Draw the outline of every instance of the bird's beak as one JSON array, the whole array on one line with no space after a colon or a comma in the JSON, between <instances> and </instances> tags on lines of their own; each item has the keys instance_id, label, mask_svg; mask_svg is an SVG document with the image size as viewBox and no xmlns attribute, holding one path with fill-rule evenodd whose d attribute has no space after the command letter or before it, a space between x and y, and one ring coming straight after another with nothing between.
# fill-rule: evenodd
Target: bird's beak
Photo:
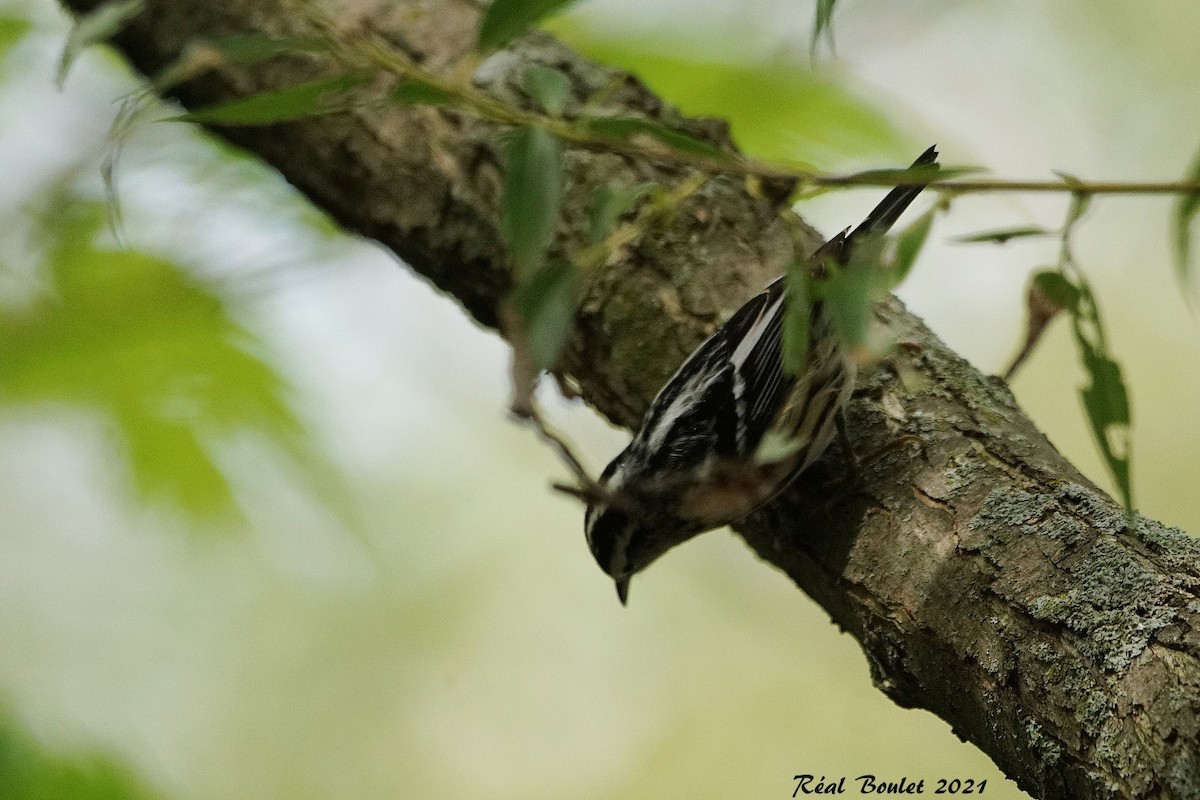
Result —
<instances>
[{"instance_id":1,"label":"bird's beak","mask_svg":"<svg viewBox=\"0 0 1200 800\"><path fill-rule=\"evenodd\" d=\"M616 590L620 601L623 606L627 604L627 599L630 581L630 577L626 576L621 578L615 579Z\"/></svg>"}]
</instances>

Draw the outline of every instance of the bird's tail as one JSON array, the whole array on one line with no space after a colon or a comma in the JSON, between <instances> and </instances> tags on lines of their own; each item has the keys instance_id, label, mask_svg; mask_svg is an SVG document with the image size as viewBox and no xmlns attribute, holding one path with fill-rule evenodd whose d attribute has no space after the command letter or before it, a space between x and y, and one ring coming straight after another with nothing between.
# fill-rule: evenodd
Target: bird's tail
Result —
<instances>
[{"instance_id":1,"label":"bird's tail","mask_svg":"<svg viewBox=\"0 0 1200 800\"><path fill-rule=\"evenodd\" d=\"M866 218L847 238L847 244L872 234L881 234L888 231L905 210L921 192L925 188L925 184L898 186L891 190ZM938 155L935 144L929 148L913 163L911 168L926 167L936 170L940 167L937 162Z\"/></svg>"}]
</instances>

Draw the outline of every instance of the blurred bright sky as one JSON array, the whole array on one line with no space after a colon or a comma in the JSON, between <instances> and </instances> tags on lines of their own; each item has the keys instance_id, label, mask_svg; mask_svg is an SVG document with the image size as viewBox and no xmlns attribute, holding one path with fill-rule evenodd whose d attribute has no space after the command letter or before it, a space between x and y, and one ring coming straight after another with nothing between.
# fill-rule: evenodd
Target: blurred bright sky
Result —
<instances>
[{"instance_id":1,"label":"blurred bright sky","mask_svg":"<svg viewBox=\"0 0 1200 800\"><path fill-rule=\"evenodd\" d=\"M96 412L63 404L0 407L0 696L51 749L103 748L170 797L768 798L789 796L797 773L987 779L991 798L1024 796L933 715L898 709L870 686L862 653L818 608L726 531L704 535L653 566L622 609L583 544L580 508L546 487L564 471L531 435L505 420L507 348L373 245L336 236L280 179L177 124L144 127L127 148L118 179L131 246L167 257L222 289L235 316L261 337L261 351L289 382L295 406L339 471L358 520L349 527L280 462L243 441L219 455L241 482L248 523L215 531L169 508L138 505L119 449ZM946 163L982 165L1007 178L1049 177L1053 169L1097 179L1157 180L1181 177L1200 142L1198 3L870 1L841 0L835 18L837 60L822 55L816 69L883 115L896 132L874 150L826 147L828 169L902 165L935 140ZM1199 532L1200 428L1199 332L1173 280L1166 199L1099 199L1076 236L1077 257L1092 279L1133 394L1135 496L1145 514ZM66 24L50 2L0 3L0 14L29 13L37 27L6 56L0 76L0 303L17 305L39 285L27 234L40 197L70 173L85 196L99 197L98 162L117 96L134 85L111 57L89 52L58 93L52 74ZM1052 242L968 247L947 242L952 235L1016 224L1059 225L1066 207L1063 197L998 196L957 200L900 294L953 346L987 372L999 372L1018 346L1027 271L1054 261ZM617 39L635 61L640 41L687 58L807 65L811 3L792 0L696 3L592 0L559 25L572 36ZM1058 324L1015 383L1017 397L1058 446L1094 480L1109 486L1078 408L1079 375L1066 326ZM626 435L546 393L551 413L597 468L621 447ZM800 210L827 234L859 220L879 193L864 191L824 197Z\"/></svg>"}]
</instances>

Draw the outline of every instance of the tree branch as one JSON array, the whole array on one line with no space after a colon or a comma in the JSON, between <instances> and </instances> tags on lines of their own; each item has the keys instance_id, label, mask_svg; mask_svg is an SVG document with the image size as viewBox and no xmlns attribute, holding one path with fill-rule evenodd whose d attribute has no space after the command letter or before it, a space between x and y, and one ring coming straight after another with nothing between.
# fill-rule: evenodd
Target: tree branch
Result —
<instances>
[{"instance_id":1,"label":"tree branch","mask_svg":"<svg viewBox=\"0 0 1200 800\"><path fill-rule=\"evenodd\" d=\"M1022 787L1038 797L1200 797L1200 546L1181 532L1140 517L1131 530L1121 509L1066 462L1024 416L1001 380L984 377L951 352L894 299L878 307L877 316L901 345L891 359L862 378L850 414L859 453L881 449L907 435L920 437L919 450L895 451L870 465L856 486L836 486L840 470L816 468L783 497L736 527L758 554L787 573L863 644L876 684L899 704L928 708L989 754ZM259 155L348 229L381 242L462 304L481 323L494 327L511 280L498 231L502 127L426 107L373 107L294 123L219 131L222 135ZM631 426L678 363L729 311L785 268L793 243L778 214L788 187L721 175L711 179L656 230L627 247L592 277L579 306L576 331L556 376L620 425ZM543 34L532 34L474 69L475 84L508 105L528 107L518 83L524 66L535 61L566 72L573 91L568 117L586 102L623 114L642 114L733 152L722 122L683 119L631 78L589 63ZM154 0L117 42L140 71L153 76L197 37L249 32L290 33L298 18L277 0ZM359 5L338 17L347 38L371 31L435 73L454 71L473 43L478 8L466 0ZM689 175L685 168L609 152L572 150L555 248L570 253L584 242L587 201L608 181L675 186ZM192 108L294 83L323 69L319 60L297 57L254 68L224 67L180 87L178 99ZM97 0L67 0L76 11L91 8Z\"/></svg>"}]
</instances>

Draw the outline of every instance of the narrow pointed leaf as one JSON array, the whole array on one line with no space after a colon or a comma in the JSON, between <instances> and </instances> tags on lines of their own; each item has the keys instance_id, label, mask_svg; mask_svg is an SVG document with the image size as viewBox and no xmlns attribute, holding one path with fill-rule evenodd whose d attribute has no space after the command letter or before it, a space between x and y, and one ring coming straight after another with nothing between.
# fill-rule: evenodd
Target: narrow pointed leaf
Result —
<instances>
[{"instance_id":1,"label":"narrow pointed leaf","mask_svg":"<svg viewBox=\"0 0 1200 800\"><path fill-rule=\"evenodd\" d=\"M1200 207L1200 192L1181 196L1176 204L1174 216L1174 226L1176 258L1176 275L1186 298L1191 302L1193 283L1191 260L1191 225ZM1187 174L1186 181L1200 181L1200 154L1198 154Z\"/></svg>"},{"instance_id":2,"label":"narrow pointed leaf","mask_svg":"<svg viewBox=\"0 0 1200 800\"><path fill-rule=\"evenodd\" d=\"M1073 174L1056 170L1052 173L1060 178L1067 189L1073 191L1079 191L1085 184L1083 180Z\"/></svg>"},{"instance_id":3,"label":"narrow pointed leaf","mask_svg":"<svg viewBox=\"0 0 1200 800\"><path fill-rule=\"evenodd\" d=\"M785 277L787 298L782 337L782 368L787 373L800 376L807 363L809 350L811 305L809 267L807 261L796 259L790 263Z\"/></svg>"},{"instance_id":4,"label":"narrow pointed leaf","mask_svg":"<svg viewBox=\"0 0 1200 800\"><path fill-rule=\"evenodd\" d=\"M1089 209L1093 199L1093 195L1083 192L1076 192L1072 197L1072 199L1064 229L1068 234L1073 227L1086 213Z\"/></svg>"},{"instance_id":5,"label":"narrow pointed leaf","mask_svg":"<svg viewBox=\"0 0 1200 800\"><path fill-rule=\"evenodd\" d=\"M1059 271L1055 269L1041 271L1035 274L1032 280L1033 284L1046 299L1057 308L1070 311L1074 311L1078 305L1081 293L1079 288L1075 285Z\"/></svg>"},{"instance_id":6,"label":"narrow pointed leaf","mask_svg":"<svg viewBox=\"0 0 1200 800\"><path fill-rule=\"evenodd\" d=\"M574 0L495 0L487 8L481 21L478 36L477 50L486 51L501 47L524 32L539 21L571 4Z\"/></svg>"},{"instance_id":7,"label":"narrow pointed leaf","mask_svg":"<svg viewBox=\"0 0 1200 800\"><path fill-rule=\"evenodd\" d=\"M1016 227L985 231L956 237L951 241L964 244L984 243L1005 244L1011 240L1016 239L1052 236L1056 236L1057 232L1034 226L1020 226Z\"/></svg>"},{"instance_id":8,"label":"narrow pointed leaf","mask_svg":"<svg viewBox=\"0 0 1200 800\"><path fill-rule=\"evenodd\" d=\"M1073 312L1077 309L1081 291L1058 269L1041 270L1032 276L1026 295L1027 318L1025 339L1021 348L1004 373L1004 380L1010 381L1036 348L1053 319L1065 310Z\"/></svg>"},{"instance_id":9,"label":"narrow pointed leaf","mask_svg":"<svg viewBox=\"0 0 1200 800\"><path fill-rule=\"evenodd\" d=\"M211 46L229 62L243 64L252 64L264 62L275 58L303 53L318 53L327 52L330 48L330 42L326 39L318 37L278 36L263 34L235 34L206 40L205 44Z\"/></svg>"},{"instance_id":10,"label":"narrow pointed leaf","mask_svg":"<svg viewBox=\"0 0 1200 800\"><path fill-rule=\"evenodd\" d=\"M587 212L589 225L588 232L588 244L599 243L608 237L615 227L618 219L633 207L652 187L648 184L627 184L607 183L598 188L588 205Z\"/></svg>"},{"instance_id":11,"label":"narrow pointed leaf","mask_svg":"<svg viewBox=\"0 0 1200 800\"><path fill-rule=\"evenodd\" d=\"M115 0L103 4L77 19L68 36L61 55L57 75L57 84L61 88L72 65L82 51L93 44L107 40L123 28L129 21L144 9L144 0Z\"/></svg>"},{"instance_id":12,"label":"narrow pointed leaf","mask_svg":"<svg viewBox=\"0 0 1200 800\"><path fill-rule=\"evenodd\" d=\"M850 261L839 269L833 269L829 278L820 284L819 293L824 299L835 328L846 344L853 348L865 342L870 324L870 312L872 300L887 287L880 281L881 271L880 267L885 239L883 235L872 235L857 243L851 255Z\"/></svg>"},{"instance_id":13,"label":"narrow pointed leaf","mask_svg":"<svg viewBox=\"0 0 1200 800\"><path fill-rule=\"evenodd\" d=\"M561 116L571 95L570 83L564 72L538 64L533 64L524 72L522 85L526 94L532 98L551 116Z\"/></svg>"},{"instance_id":14,"label":"narrow pointed leaf","mask_svg":"<svg viewBox=\"0 0 1200 800\"><path fill-rule=\"evenodd\" d=\"M537 369L548 369L554 366L563 347L573 332L577 290L579 285L579 273L570 262L564 260L548 264L538 271L528 282L517 289L513 297L514 305L521 320L530 358Z\"/></svg>"},{"instance_id":15,"label":"narrow pointed leaf","mask_svg":"<svg viewBox=\"0 0 1200 800\"><path fill-rule=\"evenodd\" d=\"M905 280L917 258L927 239L936 213L936 208L931 208L897 236L896 248L888 278L888 289L893 289Z\"/></svg>"},{"instance_id":16,"label":"narrow pointed leaf","mask_svg":"<svg viewBox=\"0 0 1200 800\"><path fill-rule=\"evenodd\" d=\"M817 0L815 8L815 18L810 43L810 54L814 55L823 36L831 53L834 51L834 43L832 25L832 16L836 0Z\"/></svg>"},{"instance_id":17,"label":"narrow pointed leaf","mask_svg":"<svg viewBox=\"0 0 1200 800\"><path fill-rule=\"evenodd\" d=\"M307 82L282 89L265 92L203 108L172 118L173 120L215 125L244 126L264 125L293 120L340 110L341 106L335 102L344 93L367 82L371 76L361 73L351 73Z\"/></svg>"},{"instance_id":18,"label":"narrow pointed leaf","mask_svg":"<svg viewBox=\"0 0 1200 800\"><path fill-rule=\"evenodd\" d=\"M982 170L976 167L935 166L912 167L901 169L884 169L868 170L848 175L847 182L869 184L878 183L882 185L914 185L945 181L967 174L977 173Z\"/></svg>"},{"instance_id":19,"label":"narrow pointed leaf","mask_svg":"<svg viewBox=\"0 0 1200 800\"><path fill-rule=\"evenodd\" d=\"M581 119L579 123L591 135L620 142L630 142L637 136L648 136L675 150L698 155L721 162L733 162L733 156L710 144L651 120L634 117L597 117Z\"/></svg>"},{"instance_id":20,"label":"narrow pointed leaf","mask_svg":"<svg viewBox=\"0 0 1200 800\"><path fill-rule=\"evenodd\" d=\"M435 85L416 78L407 78L392 92L391 98L402 103L435 106L446 106L454 104L458 98L452 93Z\"/></svg>"},{"instance_id":21,"label":"narrow pointed leaf","mask_svg":"<svg viewBox=\"0 0 1200 800\"><path fill-rule=\"evenodd\" d=\"M558 217L562 178L562 145L558 139L542 129L528 127L519 129L513 136L508 146L500 231L512 257L519 283L528 280L540 269L553 238Z\"/></svg>"},{"instance_id":22,"label":"narrow pointed leaf","mask_svg":"<svg viewBox=\"0 0 1200 800\"><path fill-rule=\"evenodd\" d=\"M1090 382L1081 391L1081 400L1098 448L1126 509L1133 510L1131 474L1131 426L1132 418L1128 392L1120 366L1109 352L1103 323L1098 306L1088 284L1076 267L1079 281L1072 284L1077 291L1071 310L1073 329L1081 362Z\"/></svg>"},{"instance_id":23,"label":"narrow pointed leaf","mask_svg":"<svg viewBox=\"0 0 1200 800\"><path fill-rule=\"evenodd\" d=\"M151 82L152 90L147 90L147 95L161 94L209 70L224 64L236 64L251 65L271 60L275 58L303 53L320 53L329 50L329 41L313 37L284 37L261 34L239 34L196 41L186 47L180 57L159 71Z\"/></svg>"},{"instance_id":24,"label":"narrow pointed leaf","mask_svg":"<svg viewBox=\"0 0 1200 800\"><path fill-rule=\"evenodd\" d=\"M1128 395L1119 364L1111 359L1098 356L1084 360L1091 383L1081 391L1081 397L1095 438L1116 485L1124 506L1128 509L1133 508L1130 462L1130 413Z\"/></svg>"}]
</instances>

